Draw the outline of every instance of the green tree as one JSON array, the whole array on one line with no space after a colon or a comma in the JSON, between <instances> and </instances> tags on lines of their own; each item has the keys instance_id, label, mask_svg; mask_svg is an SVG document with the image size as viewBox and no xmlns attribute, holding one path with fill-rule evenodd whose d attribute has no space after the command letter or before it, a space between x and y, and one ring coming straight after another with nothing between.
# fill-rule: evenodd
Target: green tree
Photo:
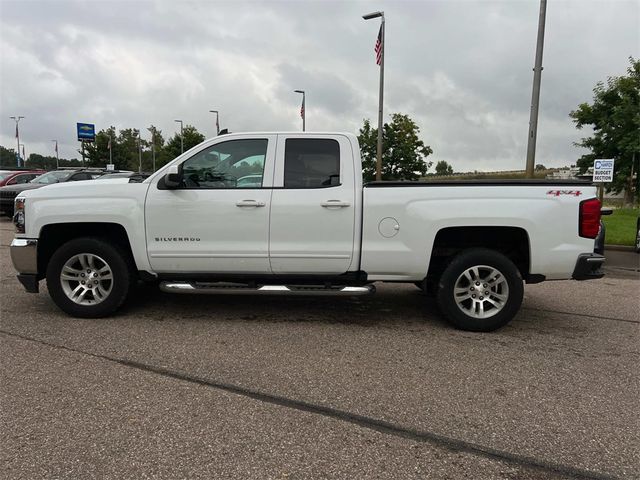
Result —
<instances>
[{"instance_id":1,"label":"green tree","mask_svg":"<svg viewBox=\"0 0 640 480\"><path fill-rule=\"evenodd\" d=\"M542 171L547 170L547 167L545 165L541 164L536 164L535 167L535 171Z\"/></svg>"},{"instance_id":2,"label":"green tree","mask_svg":"<svg viewBox=\"0 0 640 480\"><path fill-rule=\"evenodd\" d=\"M451 175L454 173L453 168L452 166L448 164L449 163L444 160L442 160L436 163L435 169L436 175L440 175L442 176L447 175Z\"/></svg>"},{"instance_id":3,"label":"green tree","mask_svg":"<svg viewBox=\"0 0 640 480\"><path fill-rule=\"evenodd\" d=\"M3 147L5 146L0 146L0 167L11 167L15 168L17 165L15 149L10 149Z\"/></svg>"},{"instance_id":4,"label":"green tree","mask_svg":"<svg viewBox=\"0 0 640 480\"><path fill-rule=\"evenodd\" d=\"M423 141L419 139L419 126L407 115L396 113L391 115L392 121L383 125L382 180L416 180L425 175L432 164L425 159L433 152L431 147L425 145ZM365 118L363 127L359 131L358 139L360 144L363 161L363 176L366 181L375 179L377 139L377 128L372 128L369 120Z\"/></svg>"},{"instance_id":5,"label":"green tree","mask_svg":"<svg viewBox=\"0 0 640 480\"><path fill-rule=\"evenodd\" d=\"M184 150L185 152L191 148L201 143L205 140L205 136L198 131L193 125L187 125L183 128L184 144ZM166 145L166 155L163 159L167 160L163 163L167 163L181 154L181 139L180 134L178 131L174 136L169 139Z\"/></svg>"},{"instance_id":6,"label":"green tree","mask_svg":"<svg viewBox=\"0 0 640 480\"><path fill-rule=\"evenodd\" d=\"M625 204L630 205L638 196L637 180L634 183L634 172L637 179L638 165L640 158L640 61L630 57L626 76L609 77L606 83L598 82L593 90L594 94L593 103L582 103L570 115L579 130L587 124L593 127L593 136L583 138L574 145L586 148L591 151L579 159L577 163L581 173L591 167L595 158L615 158L614 180L607 189L617 193L625 189Z\"/></svg>"}]
</instances>

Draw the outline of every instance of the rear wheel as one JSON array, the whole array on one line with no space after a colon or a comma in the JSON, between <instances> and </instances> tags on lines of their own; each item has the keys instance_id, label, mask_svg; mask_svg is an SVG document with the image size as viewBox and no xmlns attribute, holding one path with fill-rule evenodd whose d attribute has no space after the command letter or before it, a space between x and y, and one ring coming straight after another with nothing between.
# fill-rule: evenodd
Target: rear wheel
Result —
<instances>
[{"instance_id":1,"label":"rear wheel","mask_svg":"<svg viewBox=\"0 0 640 480\"><path fill-rule=\"evenodd\" d=\"M120 307L126 298L132 282L131 270L125 253L101 239L95 238L78 238L70 241L60 247L51 257L46 274L47 286L51 297L58 307L72 316L90 318L104 317L113 313Z\"/></svg>"},{"instance_id":2,"label":"rear wheel","mask_svg":"<svg viewBox=\"0 0 640 480\"><path fill-rule=\"evenodd\" d=\"M506 256L488 249L472 249L463 252L456 256L447 267L440 278L437 295L438 304L442 312L451 323L458 328L471 331L493 331L505 325L515 316L521 305L524 291L522 278L518 269Z\"/></svg>"}]
</instances>

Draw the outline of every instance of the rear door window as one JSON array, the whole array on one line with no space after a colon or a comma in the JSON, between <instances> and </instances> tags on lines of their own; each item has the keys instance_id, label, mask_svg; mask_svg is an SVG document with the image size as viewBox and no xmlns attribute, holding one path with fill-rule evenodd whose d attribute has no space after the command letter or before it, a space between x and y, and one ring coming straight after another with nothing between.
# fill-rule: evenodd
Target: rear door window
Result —
<instances>
[{"instance_id":1,"label":"rear door window","mask_svg":"<svg viewBox=\"0 0 640 480\"><path fill-rule=\"evenodd\" d=\"M340 150L339 143L332 139L287 139L285 145L284 178L284 188L293 189L325 188L340 185Z\"/></svg>"}]
</instances>

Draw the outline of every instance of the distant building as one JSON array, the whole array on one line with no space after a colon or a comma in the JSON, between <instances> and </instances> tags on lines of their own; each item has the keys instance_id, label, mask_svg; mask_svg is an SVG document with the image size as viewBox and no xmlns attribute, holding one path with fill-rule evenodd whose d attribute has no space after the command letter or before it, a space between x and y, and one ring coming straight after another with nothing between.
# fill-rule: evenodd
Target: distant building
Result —
<instances>
[{"instance_id":1,"label":"distant building","mask_svg":"<svg viewBox=\"0 0 640 480\"><path fill-rule=\"evenodd\" d=\"M575 167L563 168L552 171L546 175L547 179L555 180L584 178L584 175L582 176L579 175L579 168L574 166ZM589 174L589 178L592 178L592 174Z\"/></svg>"}]
</instances>

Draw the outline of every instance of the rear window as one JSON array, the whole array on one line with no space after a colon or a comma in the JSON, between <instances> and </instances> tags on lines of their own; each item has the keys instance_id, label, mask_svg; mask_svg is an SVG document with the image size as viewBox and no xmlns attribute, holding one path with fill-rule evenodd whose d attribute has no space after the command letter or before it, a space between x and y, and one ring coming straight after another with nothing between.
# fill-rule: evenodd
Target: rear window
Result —
<instances>
[{"instance_id":1,"label":"rear window","mask_svg":"<svg viewBox=\"0 0 640 480\"><path fill-rule=\"evenodd\" d=\"M291 189L324 188L340 185L340 150L338 142L332 139L287 139L285 145L284 187Z\"/></svg>"}]
</instances>

